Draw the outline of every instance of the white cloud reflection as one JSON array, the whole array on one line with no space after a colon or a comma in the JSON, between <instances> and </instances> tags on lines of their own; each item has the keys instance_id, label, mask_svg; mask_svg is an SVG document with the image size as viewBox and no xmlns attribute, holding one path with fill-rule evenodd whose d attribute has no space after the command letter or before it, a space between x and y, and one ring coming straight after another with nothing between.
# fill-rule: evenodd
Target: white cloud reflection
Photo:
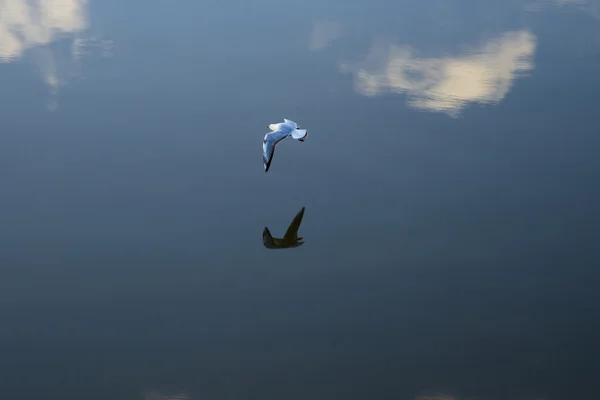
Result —
<instances>
[{"instance_id":1,"label":"white cloud reflection","mask_svg":"<svg viewBox=\"0 0 600 400\"><path fill-rule=\"evenodd\" d=\"M0 61L9 62L22 56L23 52L31 47L49 44L65 34L74 34L87 29L87 22L85 11L87 4L85 0L0 0Z\"/></svg>"},{"instance_id":2,"label":"white cloud reflection","mask_svg":"<svg viewBox=\"0 0 600 400\"><path fill-rule=\"evenodd\" d=\"M509 91L514 81L520 74L534 69L532 58L536 48L536 37L528 31L515 31L506 33L484 43L466 54L433 58L418 58L409 46L383 45L376 45L363 63L353 66L342 65L342 70L352 72L354 76L355 89L364 95L373 96L386 92L407 94L409 106L421 109L442 112L455 117L470 103L493 104L502 100Z\"/></svg>"},{"instance_id":3,"label":"white cloud reflection","mask_svg":"<svg viewBox=\"0 0 600 400\"><path fill-rule=\"evenodd\" d=\"M78 62L87 47L100 43L105 53L110 46L110 42L81 37L88 28L87 9L87 0L0 0L0 63L10 63L30 53L36 64L49 91L48 109L52 111L58 107L57 98L60 87L66 83L63 58L58 51L49 47L52 43L62 39L72 40L71 53L64 58L70 59L69 67L73 67L73 63ZM71 76L76 75L73 71L69 71Z\"/></svg>"}]
</instances>

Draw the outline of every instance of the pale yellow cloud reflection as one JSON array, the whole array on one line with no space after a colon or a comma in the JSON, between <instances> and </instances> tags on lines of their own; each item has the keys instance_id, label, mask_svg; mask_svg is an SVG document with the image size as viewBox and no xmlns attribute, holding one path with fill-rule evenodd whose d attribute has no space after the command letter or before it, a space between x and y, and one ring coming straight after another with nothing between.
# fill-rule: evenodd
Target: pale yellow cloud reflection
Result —
<instances>
[{"instance_id":1,"label":"pale yellow cloud reflection","mask_svg":"<svg viewBox=\"0 0 600 400\"><path fill-rule=\"evenodd\" d=\"M386 92L407 94L409 105L415 108L443 112L455 117L470 103L493 104L502 100L509 91L515 79L521 74L533 69L533 57L536 47L536 37L528 31L508 32L481 45L464 54L437 58L420 58L414 55L412 49L406 46L386 45L375 46L365 62L356 66L342 66L342 70L352 72L355 80L355 89L364 95L373 96Z\"/></svg>"}]
</instances>

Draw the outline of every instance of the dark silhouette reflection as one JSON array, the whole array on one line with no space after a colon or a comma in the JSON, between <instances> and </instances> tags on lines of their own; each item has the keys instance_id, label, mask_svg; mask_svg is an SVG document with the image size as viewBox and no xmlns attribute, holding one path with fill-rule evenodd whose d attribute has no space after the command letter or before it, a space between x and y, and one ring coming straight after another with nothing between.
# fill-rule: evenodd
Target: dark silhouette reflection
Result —
<instances>
[{"instance_id":1,"label":"dark silhouette reflection","mask_svg":"<svg viewBox=\"0 0 600 400\"><path fill-rule=\"evenodd\" d=\"M301 246L303 244L302 237L298 237L298 230L302 221L305 209L305 207L303 207L296 215L289 226L283 238L274 238L267 227L264 228L263 233L263 240L264 246L270 249L274 249L293 248Z\"/></svg>"}]
</instances>

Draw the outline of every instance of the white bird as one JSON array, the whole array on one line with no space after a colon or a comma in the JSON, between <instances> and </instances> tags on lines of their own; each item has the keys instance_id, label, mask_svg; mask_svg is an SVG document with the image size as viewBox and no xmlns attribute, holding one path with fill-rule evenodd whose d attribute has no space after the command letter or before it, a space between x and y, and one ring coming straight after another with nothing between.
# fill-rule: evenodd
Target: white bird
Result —
<instances>
[{"instance_id":1,"label":"white bird","mask_svg":"<svg viewBox=\"0 0 600 400\"><path fill-rule=\"evenodd\" d=\"M307 130L299 128L298 124L285 118L283 123L271 124L267 126L273 131L266 134L263 141L263 162L266 173L268 171L274 155L276 145L285 139L290 136L295 139L302 142L305 140L308 134Z\"/></svg>"}]
</instances>

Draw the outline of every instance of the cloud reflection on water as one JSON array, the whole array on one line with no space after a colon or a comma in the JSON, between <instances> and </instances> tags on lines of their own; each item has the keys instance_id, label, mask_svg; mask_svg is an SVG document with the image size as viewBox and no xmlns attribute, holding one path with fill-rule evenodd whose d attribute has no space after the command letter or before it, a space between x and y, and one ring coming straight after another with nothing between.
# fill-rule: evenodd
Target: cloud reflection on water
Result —
<instances>
[{"instance_id":1,"label":"cloud reflection on water","mask_svg":"<svg viewBox=\"0 0 600 400\"><path fill-rule=\"evenodd\" d=\"M0 61L9 62L22 56L25 50L32 47L48 44L67 34L75 34L86 29L88 24L85 11L87 3L83 0L38 0L31 2L24 0L0 0Z\"/></svg>"},{"instance_id":2,"label":"cloud reflection on water","mask_svg":"<svg viewBox=\"0 0 600 400\"><path fill-rule=\"evenodd\" d=\"M79 61L82 54L86 53L86 47L94 46L99 43L103 50L103 56L110 55L111 42L82 37L83 33L88 29L87 6L87 0L0 0L0 63L8 63L18 60L30 51L50 94L48 109L52 111L57 108L57 98L60 86L64 85L66 81L61 72L62 58L58 51L50 47L51 43L64 39L72 40L71 53L65 57L71 61L71 65Z\"/></svg>"},{"instance_id":3,"label":"cloud reflection on water","mask_svg":"<svg viewBox=\"0 0 600 400\"><path fill-rule=\"evenodd\" d=\"M534 69L533 57L536 47L536 37L527 30L507 32L480 45L467 54L434 58L418 58L410 47L393 45L375 45L365 61L357 65L342 65L342 71L350 71L354 76L355 90L367 96L373 96L387 92L407 94L409 106L419 109L443 112L455 118L469 103L492 104L500 102L508 93L515 79L521 74Z\"/></svg>"}]
</instances>

